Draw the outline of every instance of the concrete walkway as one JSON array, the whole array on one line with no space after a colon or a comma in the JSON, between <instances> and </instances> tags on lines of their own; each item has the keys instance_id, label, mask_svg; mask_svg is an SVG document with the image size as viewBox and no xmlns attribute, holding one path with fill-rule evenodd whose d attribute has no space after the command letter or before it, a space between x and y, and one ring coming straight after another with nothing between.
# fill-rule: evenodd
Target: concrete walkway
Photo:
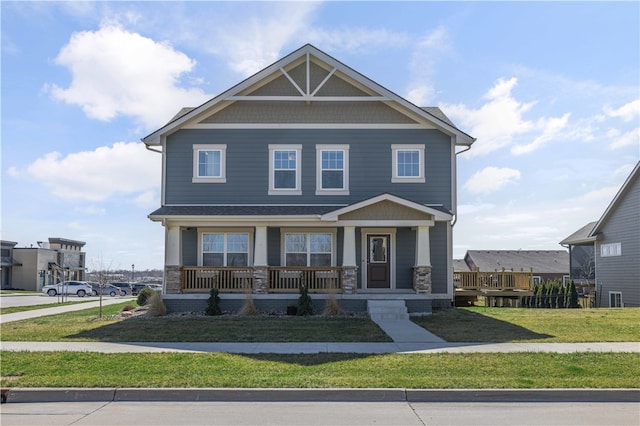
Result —
<instances>
[{"instance_id":1,"label":"concrete walkway","mask_svg":"<svg viewBox=\"0 0 640 426\"><path fill-rule=\"evenodd\" d=\"M92 301L77 303L76 304L60 306L54 306L45 308L13 313L9 314L0 315L0 324L45 316L53 315L62 313L82 310L99 307L100 303L98 298L94 297L91 297ZM125 302L129 300L134 301L135 297L111 297L107 298L103 298L102 305L105 306Z\"/></svg>"}]
</instances>

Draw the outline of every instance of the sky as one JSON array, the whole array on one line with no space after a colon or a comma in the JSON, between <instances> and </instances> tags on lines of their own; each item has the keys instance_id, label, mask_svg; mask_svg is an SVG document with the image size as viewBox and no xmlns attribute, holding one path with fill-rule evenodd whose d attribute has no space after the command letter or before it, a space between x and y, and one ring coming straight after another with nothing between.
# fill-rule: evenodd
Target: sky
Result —
<instances>
[{"instance_id":1,"label":"sky","mask_svg":"<svg viewBox=\"0 0 640 426\"><path fill-rule=\"evenodd\" d=\"M458 214L453 236L454 258L462 258L467 250L561 250L560 241L590 221L598 220L640 158L640 2L172 2L34 2L1 1L1 238L27 248L53 236L84 241L88 269L162 269L164 257L164 228L146 216L160 206L161 156L145 149L140 139L162 126L184 106L198 106L293 51L309 43L418 106L439 106L460 129L478 139L469 151L458 155Z\"/></svg>"}]
</instances>

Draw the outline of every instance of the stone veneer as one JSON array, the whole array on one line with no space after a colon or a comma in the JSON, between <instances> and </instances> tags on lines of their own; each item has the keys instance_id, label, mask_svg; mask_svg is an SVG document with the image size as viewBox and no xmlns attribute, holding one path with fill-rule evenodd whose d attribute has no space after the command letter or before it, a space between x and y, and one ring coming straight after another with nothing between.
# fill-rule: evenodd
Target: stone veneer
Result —
<instances>
[{"instance_id":1,"label":"stone veneer","mask_svg":"<svg viewBox=\"0 0 640 426\"><path fill-rule=\"evenodd\" d=\"M164 284L164 294L177 294L181 293L181 266L177 265L165 265Z\"/></svg>"},{"instance_id":2,"label":"stone veneer","mask_svg":"<svg viewBox=\"0 0 640 426\"><path fill-rule=\"evenodd\" d=\"M253 293L264 294L268 293L268 267L264 266L256 266L253 270Z\"/></svg>"},{"instance_id":3,"label":"stone veneer","mask_svg":"<svg viewBox=\"0 0 640 426\"><path fill-rule=\"evenodd\" d=\"M343 293L348 294L355 294L357 291L357 267L343 266L342 269L342 279Z\"/></svg>"},{"instance_id":4,"label":"stone veneer","mask_svg":"<svg viewBox=\"0 0 640 426\"><path fill-rule=\"evenodd\" d=\"M431 266L415 266L413 273L413 279L414 289L416 293L427 294L431 294L432 281L431 280Z\"/></svg>"}]
</instances>

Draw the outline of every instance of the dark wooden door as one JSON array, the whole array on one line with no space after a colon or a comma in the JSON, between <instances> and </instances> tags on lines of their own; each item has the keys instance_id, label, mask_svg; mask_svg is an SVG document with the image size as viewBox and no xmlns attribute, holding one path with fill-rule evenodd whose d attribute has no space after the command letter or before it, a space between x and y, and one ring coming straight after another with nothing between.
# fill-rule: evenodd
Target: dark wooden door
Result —
<instances>
[{"instance_id":1,"label":"dark wooden door","mask_svg":"<svg viewBox=\"0 0 640 426\"><path fill-rule=\"evenodd\" d=\"M390 235L367 235L367 288L390 288Z\"/></svg>"}]
</instances>

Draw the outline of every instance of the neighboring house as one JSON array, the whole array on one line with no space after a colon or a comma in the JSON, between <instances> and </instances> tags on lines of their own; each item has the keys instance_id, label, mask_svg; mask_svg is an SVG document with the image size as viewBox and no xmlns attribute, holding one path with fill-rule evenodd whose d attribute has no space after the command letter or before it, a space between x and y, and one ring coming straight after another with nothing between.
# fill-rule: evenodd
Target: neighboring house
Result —
<instances>
[{"instance_id":1,"label":"neighboring house","mask_svg":"<svg viewBox=\"0 0 640 426\"><path fill-rule=\"evenodd\" d=\"M595 284L595 236L590 235L598 222L594 221L587 224L559 243L563 246L568 247L570 255L570 279L580 285L590 285Z\"/></svg>"},{"instance_id":2,"label":"neighboring house","mask_svg":"<svg viewBox=\"0 0 640 426\"><path fill-rule=\"evenodd\" d=\"M640 307L640 163L639 161L599 220L588 224L561 242L561 244L569 246L571 251L587 251L593 253L596 298L595 302L597 307Z\"/></svg>"},{"instance_id":3,"label":"neighboring house","mask_svg":"<svg viewBox=\"0 0 640 426\"><path fill-rule=\"evenodd\" d=\"M204 309L211 285L219 288L224 302L237 308L249 290L258 308L282 310L297 301L299 287L305 283L318 300L335 291L342 306L350 310L365 310L369 298L405 300L409 311L429 311L433 305L450 306L453 297L452 274L452 220L456 213L456 152L469 149L474 139L456 127L438 108L419 108L311 45L306 45L198 107L184 109L166 125L142 139L148 149L162 152L161 207L148 216L165 227L165 258L164 299L169 310Z\"/></svg>"},{"instance_id":4,"label":"neighboring house","mask_svg":"<svg viewBox=\"0 0 640 426\"><path fill-rule=\"evenodd\" d=\"M0 277L0 289L10 289L12 281L13 269L14 266L20 266L20 263L13 258L13 251L16 244L17 246L17 242L10 241L4 240L0 240L1 248L1 253L0 268L1 272Z\"/></svg>"},{"instance_id":5,"label":"neighboring house","mask_svg":"<svg viewBox=\"0 0 640 426\"><path fill-rule=\"evenodd\" d=\"M532 272L534 283L550 280L566 280L569 275L569 255L568 251L562 250L467 250L464 260L471 271L488 272L499 272L503 270L517 272Z\"/></svg>"},{"instance_id":6,"label":"neighboring house","mask_svg":"<svg viewBox=\"0 0 640 426\"><path fill-rule=\"evenodd\" d=\"M85 254L82 249L86 242L55 237L57 238L48 238L48 242L38 242L38 247L15 247L12 254L19 265L13 266L10 287L16 289L39 291L45 285L68 280L84 280L85 274Z\"/></svg>"}]
</instances>

